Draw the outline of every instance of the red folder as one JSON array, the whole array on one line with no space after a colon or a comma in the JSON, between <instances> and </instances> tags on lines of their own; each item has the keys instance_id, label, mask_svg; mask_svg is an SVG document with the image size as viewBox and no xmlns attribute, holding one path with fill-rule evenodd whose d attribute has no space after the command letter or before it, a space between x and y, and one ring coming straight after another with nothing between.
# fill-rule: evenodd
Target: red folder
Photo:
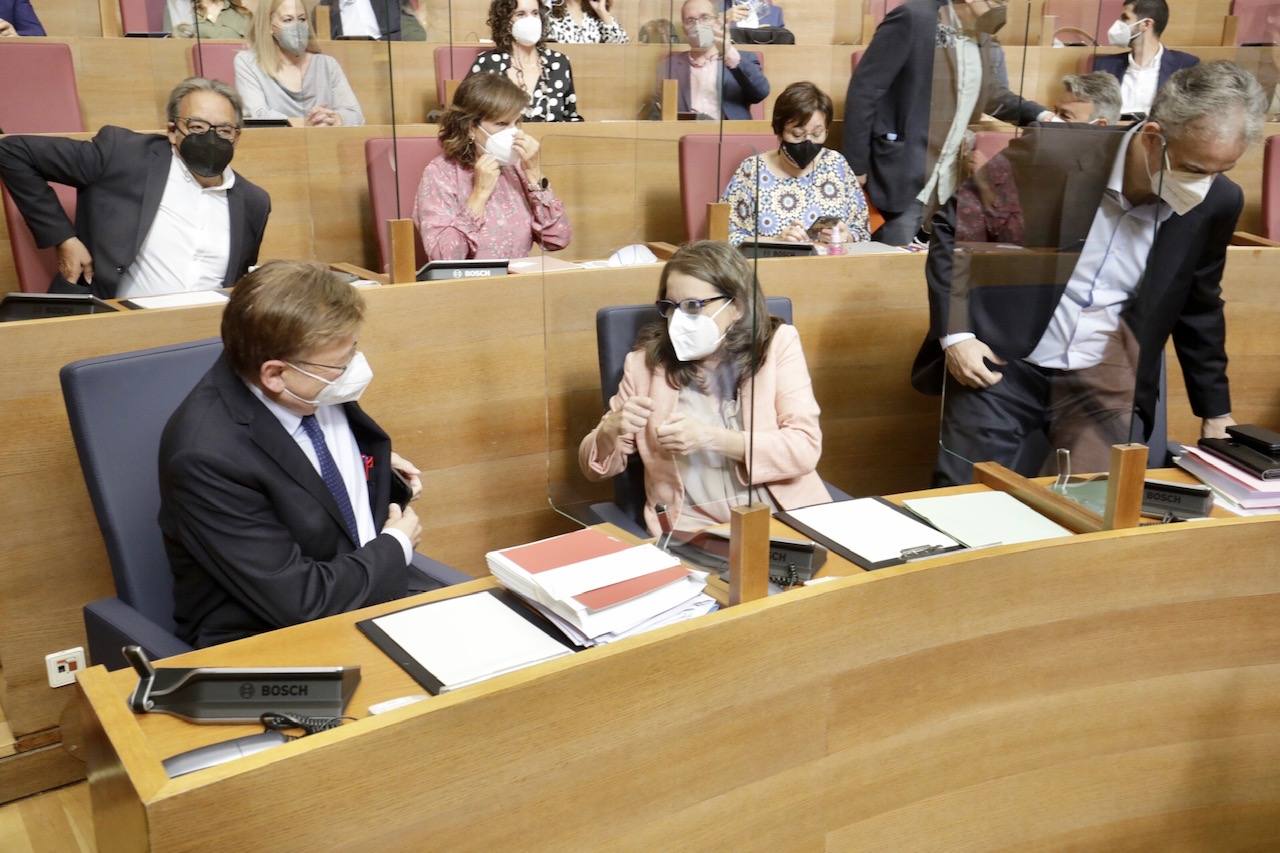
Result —
<instances>
[{"instance_id":1,"label":"red folder","mask_svg":"<svg viewBox=\"0 0 1280 853\"><path fill-rule=\"evenodd\" d=\"M591 528L587 528L538 542L499 551L501 555L531 575L595 558L626 551L635 546ZM621 604L686 578L689 570L672 557L672 566L641 576L581 593L572 598L590 611L597 611Z\"/></svg>"}]
</instances>

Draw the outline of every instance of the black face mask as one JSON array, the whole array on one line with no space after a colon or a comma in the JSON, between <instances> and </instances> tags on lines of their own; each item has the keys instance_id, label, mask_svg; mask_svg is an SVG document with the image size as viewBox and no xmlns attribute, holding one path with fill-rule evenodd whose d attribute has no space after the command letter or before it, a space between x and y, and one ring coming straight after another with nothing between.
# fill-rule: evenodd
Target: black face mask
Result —
<instances>
[{"instance_id":1,"label":"black face mask","mask_svg":"<svg viewBox=\"0 0 1280 853\"><path fill-rule=\"evenodd\" d=\"M794 165L801 169L807 168L822 150L822 146L811 140L805 140L799 142L783 141L780 146L784 154Z\"/></svg>"},{"instance_id":2,"label":"black face mask","mask_svg":"<svg viewBox=\"0 0 1280 853\"><path fill-rule=\"evenodd\" d=\"M221 175L232 160L234 152L234 145L231 141L220 138L213 129L201 134L191 134L185 135L178 147L179 154L192 173L200 177L211 178Z\"/></svg>"},{"instance_id":3,"label":"black face mask","mask_svg":"<svg viewBox=\"0 0 1280 853\"><path fill-rule=\"evenodd\" d=\"M974 26L977 32L994 35L1005 26L1007 19L1007 7L1002 5L991 8L976 19Z\"/></svg>"}]
</instances>

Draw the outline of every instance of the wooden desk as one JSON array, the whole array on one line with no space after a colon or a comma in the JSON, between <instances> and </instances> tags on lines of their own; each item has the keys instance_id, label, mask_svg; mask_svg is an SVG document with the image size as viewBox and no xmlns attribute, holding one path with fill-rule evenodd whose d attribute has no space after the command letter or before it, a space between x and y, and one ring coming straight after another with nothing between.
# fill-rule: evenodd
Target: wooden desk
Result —
<instances>
[{"instance_id":1,"label":"wooden desk","mask_svg":"<svg viewBox=\"0 0 1280 853\"><path fill-rule=\"evenodd\" d=\"M332 846L334 838L363 848L506 849L821 849L1211 847L1280 844L1280 734L1280 518L1204 522L1089 535L957 554L796 590L502 677L173 781L165 778L159 761L174 752L241 733L239 727L199 727L157 715L133 716L124 704L135 677L94 668L80 676L99 849L167 851L203 847L298 850ZM400 602L181 656L174 665L362 665L364 677L349 710L360 717L370 702L420 690L352 627L356 620L405 605ZM418 600L486 588L481 580L459 590L427 594Z\"/></svg>"},{"instance_id":2,"label":"wooden desk","mask_svg":"<svg viewBox=\"0 0 1280 853\"><path fill-rule=\"evenodd\" d=\"M367 291L368 311L362 343L378 375L364 401L404 455L424 468L427 493L421 506L424 553L479 574L485 550L565 531L569 523L548 508L550 494L561 504L606 499L610 487L586 482L576 469L576 443L597 421L601 410L594 316L598 306L652 301L659 267L619 269L571 271L485 283L407 285ZM206 307L0 324L0 505L10 523L0 564L0 658L4 665L4 715L21 743L54 744L69 692L47 687L43 656L84 642L81 607L114 592L105 552L72 445L57 370L76 359L217 336L220 311ZM908 369L928 322L920 255L764 260L759 269L766 294L791 297L821 412L824 444L819 474L854 495L901 493L927 485L936 451L938 400L917 394L908 384ZM1280 426L1280 338L1280 310L1273 284L1276 249L1229 249L1225 287L1235 414L1242 421ZM1176 360L1169 358L1170 435L1194 437L1199 424L1189 411ZM0 765L14 785L32 773Z\"/></svg>"}]
</instances>

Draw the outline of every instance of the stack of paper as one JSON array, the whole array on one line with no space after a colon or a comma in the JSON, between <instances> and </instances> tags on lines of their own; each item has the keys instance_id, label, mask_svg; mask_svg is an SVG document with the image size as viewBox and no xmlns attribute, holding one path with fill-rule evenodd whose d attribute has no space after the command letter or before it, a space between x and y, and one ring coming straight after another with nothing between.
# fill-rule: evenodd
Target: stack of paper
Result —
<instances>
[{"instance_id":1,"label":"stack of paper","mask_svg":"<svg viewBox=\"0 0 1280 853\"><path fill-rule=\"evenodd\" d=\"M529 544L486 554L489 569L502 585L519 595L550 619L569 639L579 646L599 645L714 610L715 602L703 592L707 575L689 569L672 556L652 545L634 546L596 530L586 529Z\"/></svg>"},{"instance_id":2,"label":"stack of paper","mask_svg":"<svg viewBox=\"0 0 1280 853\"><path fill-rule=\"evenodd\" d=\"M933 525L971 548L1036 541L1045 539L1072 536L1071 531L1050 520L1007 493L996 491L987 491L908 500L903 503L916 514L926 519Z\"/></svg>"},{"instance_id":3,"label":"stack of paper","mask_svg":"<svg viewBox=\"0 0 1280 853\"><path fill-rule=\"evenodd\" d=\"M1213 489L1220 505L1242 514L1257 514L1280 510L1280 480L1263 480L1219 457L1195 447L1185 446L1183 455L1176 459L1176 464Z\"/></svg>"}]
</instances>

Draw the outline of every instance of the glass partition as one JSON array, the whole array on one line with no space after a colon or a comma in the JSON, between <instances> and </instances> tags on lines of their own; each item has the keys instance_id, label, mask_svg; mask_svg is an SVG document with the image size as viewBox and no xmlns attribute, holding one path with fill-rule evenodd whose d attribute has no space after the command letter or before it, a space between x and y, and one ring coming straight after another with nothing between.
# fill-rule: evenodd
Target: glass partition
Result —
<instances>
[{"instance_id":1,"label":"glass partition","mask_svg":"<svg viewBox=\"0 0 1280 853\"><path fill-rule=\"evenodd\" d=\"M1139 410L1150 414L1154 402L1135 394L1140 366L1132 299L1143 286L1147 255L1169 208L1151 202L1164 188L1165 143L1159 134L1054 123L1026 131L960 186L953 204L935 223L928 271L934 322L930 332L943 394L937 484L970 482L972 463L994 460L1029 477L1066 470L1094 472L1107 470L1111 445L1145 439Z\"/></svg>"}]
</instances>

